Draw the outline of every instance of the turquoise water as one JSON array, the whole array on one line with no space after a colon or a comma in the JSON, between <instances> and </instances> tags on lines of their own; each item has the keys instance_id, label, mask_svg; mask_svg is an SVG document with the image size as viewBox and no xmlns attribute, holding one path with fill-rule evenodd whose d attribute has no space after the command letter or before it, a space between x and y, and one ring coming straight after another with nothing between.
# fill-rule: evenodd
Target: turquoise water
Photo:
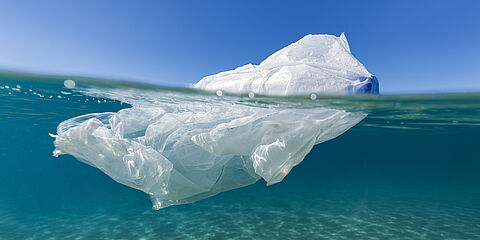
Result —
<instances>
[{"instance_id":1,"label":"turquoise water","mask_svg":"<svg viewBox=\"0 0 480 240\"><path fill-rule=\"evenodd\" d=\"M169 89L120 83L97 82L86 79L76 79L77 88L67 89L60 78L42 76L3 74L0 78L0 158L3 167L0 176L0 239L434 239L480 239L480 159L478 139L480 135L480 94L445 94L386 96L322 97L312 100L308 97L283 98L236 96L222 96L225 101L236 101L252 105L290 105L294 107L324 107L369 113L363 121L337 138L315 146L302 163L295 167L282 182L267 187L262 179L253 185L236 189L190 204L174 206L155 211L146 193L119 184L97 169L87 165L68 155L53 157L53 139L48 133L55 133L59 122L87 113L114 112L131 106L113 99L95 96L84 91L108 92L112 89L209 96L214 94L182 89Z\"/></svg>"}]
</instances>

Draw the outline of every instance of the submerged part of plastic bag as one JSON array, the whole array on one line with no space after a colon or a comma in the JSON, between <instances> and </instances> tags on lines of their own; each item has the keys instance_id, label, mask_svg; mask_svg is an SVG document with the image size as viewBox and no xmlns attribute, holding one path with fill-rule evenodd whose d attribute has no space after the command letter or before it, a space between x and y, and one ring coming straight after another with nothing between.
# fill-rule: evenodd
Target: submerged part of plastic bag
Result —
<instances>
[{"instance_id":1,"label":"submerged part of plastic bag","mask_svg":"<svg viewBox=\"0 0 480 240\"><path fill-rule=\"evenodd\" d=\"M314 145L334 138L352 127L366 116L362 113L354 113L321 107L303 108L290 106L266 105L221 100L215 96L204 96L194 99L186 94L164 94L160 97L144 95L141 91L110 92L99 90L105 97L121 99L130 103L133 107L114 112L88 114L64 121L58 127L54 155L69 154L84 162L101 170L118 182L150 194L155 210L172 205L190 203L216 194L220 192L252 184L262 178L270 185L282 181L292 168L301 162Z\"/></svg>"}]
</instances>

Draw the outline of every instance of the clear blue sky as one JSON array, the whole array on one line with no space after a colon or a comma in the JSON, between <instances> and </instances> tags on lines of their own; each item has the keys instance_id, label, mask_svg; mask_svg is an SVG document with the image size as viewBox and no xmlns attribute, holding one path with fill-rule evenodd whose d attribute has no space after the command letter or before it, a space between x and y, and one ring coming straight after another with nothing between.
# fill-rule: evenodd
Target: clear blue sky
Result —
<instances>
[{"instance_id":1,"label":"clear blue sky","mask_svg":"<svg viewBox=\"0 0 480 240\"><path fill-rule=\"evenodd\" d=\"M310 33L346 34L353 53L380 81L380 88L383 93L480 90L480 1L318 1L109 1L90 0L74 1L62 0L28 1L18 0L0 1L0 68L44 73L84 75L137 80L156 84L180 86L198 81L202 77L249 63L257 64L274 52Z\"/></svg>"}]
</instances>

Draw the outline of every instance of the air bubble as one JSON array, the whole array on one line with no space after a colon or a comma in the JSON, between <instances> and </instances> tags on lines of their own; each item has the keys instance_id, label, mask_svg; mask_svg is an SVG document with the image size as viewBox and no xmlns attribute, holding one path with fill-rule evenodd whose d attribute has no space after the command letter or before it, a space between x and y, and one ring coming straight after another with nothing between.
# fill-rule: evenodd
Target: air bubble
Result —
<instances>
[{"instance_id":1,"label":"air bubble","mask_svg":"<svg viewBox=\"0 0 480 240\"><path fill-rule=\"evenodd\" d=\"M220 90L217 90L216 93L217 96L222 96L223 94L224 93Z\"/></svg>"},{"instance_id":2,"label":"air bubble","mask_svg":"<svg viewBox=\"0 0 480 240\"><path fill-rule=\"evenodd\" d=\"M313 100L317 99L317 95L313 93L310 95L310 99Z\"/></svg>"},{"instance_id":3,"label":"air bubble","mask_svg":"<svg viewBox=\"0 0 480 240\"><path fill-rule=\"evenodd\" d=\"M70 89L74 88L76 84L75 81L69 79L64 81L64 85L65 87Z\"/></svg>"},{"instance_id":4,"label":"air bubble","mask_svg":"<svg viewBox=\"0 0 480 240\"><path fill-rule=\"evenodd\" d=\"M256 95L252 92L249 92L248 95L249 98L254 98L255 96Z\"/></svg>"}]
</instances>

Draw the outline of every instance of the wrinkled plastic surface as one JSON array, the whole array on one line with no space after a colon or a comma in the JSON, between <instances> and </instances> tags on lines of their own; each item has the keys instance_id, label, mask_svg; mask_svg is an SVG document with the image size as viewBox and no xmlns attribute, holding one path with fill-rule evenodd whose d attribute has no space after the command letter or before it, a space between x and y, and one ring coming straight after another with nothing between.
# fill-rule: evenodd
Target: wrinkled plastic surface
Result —
<instances>
[{"instance_id":1,"label":"wrinkled plastic surface","mask_svg":"<svg viewBox=\"0 0 480 240\"><path fill-rule=\"evenodd\" d=\"M296 42L274 53L258 65L248 64L230 71L221 72L217 74L205 77L192 87L212 91L220 90L233 93L249 93L284 96L289 95L324 94L377 94L379 91L377 78L370 73L351 53L346 37L343 33L340 37L329 35L308 35Z\"/></svg>"},{"instance_id":2,"label":"wrinkled plastic surface","mask_svg":"<svg viewBox=\"0 0 480 240\"><path fill-rule=\"evenodd\" d=\"M100 94L104 97L121 100L130 103L133 107L116 112L96 113L81 116L64 121L58 127L54 155L69 154L84 162L101 170L118 182L145 192L151 196L154 208L158 209L172 205L190 203L216 194L220 192L252 184L262 177L269 185L282 181L292 168L301 162L314 145L331 139L343 133L363 119L365 114L325 108L315 108L281 107L277 104L262 104L232 101L214 96L159 92L150 92L142 90L119 91L89 90L89 94Z\"/></svg>"}]
</instances>

